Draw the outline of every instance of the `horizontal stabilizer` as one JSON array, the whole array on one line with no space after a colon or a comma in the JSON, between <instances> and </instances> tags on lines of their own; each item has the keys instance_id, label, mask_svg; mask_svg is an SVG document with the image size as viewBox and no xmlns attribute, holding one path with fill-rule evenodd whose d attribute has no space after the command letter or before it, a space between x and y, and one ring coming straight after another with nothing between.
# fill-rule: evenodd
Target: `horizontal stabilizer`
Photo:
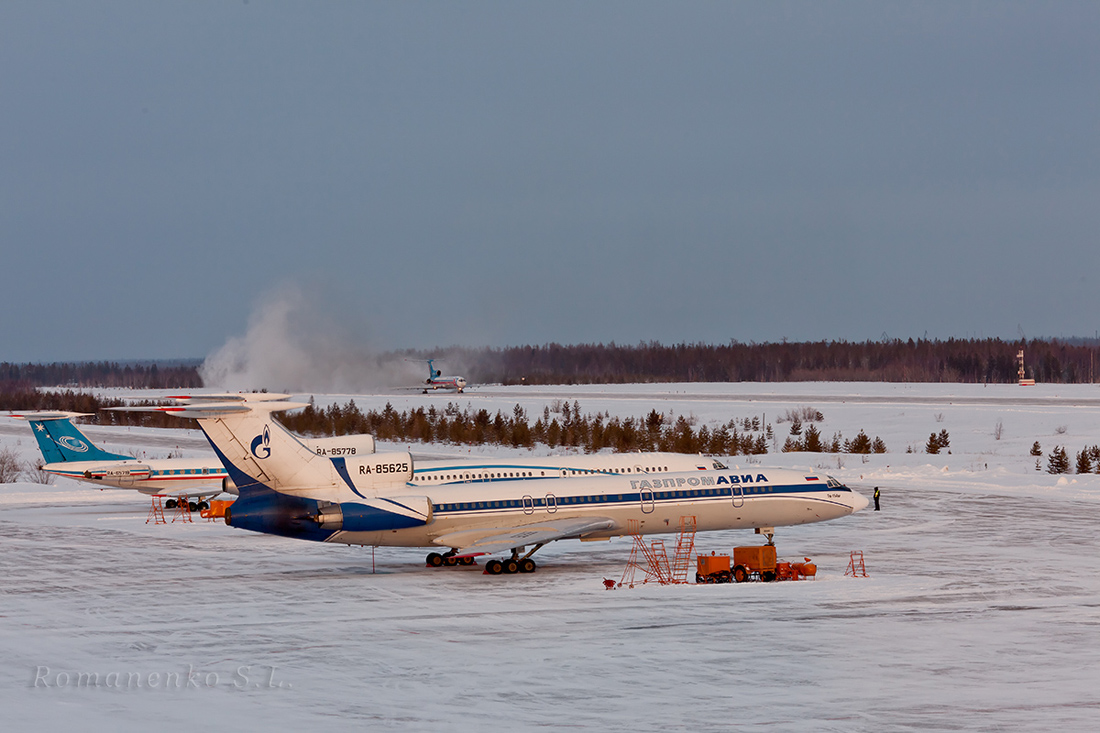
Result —
<instances>
[{"instance_id":1,"label":"horizontal stabilizer","mask_svg":"<svg viewBox=\"0 0 1100 733\"><path fill-rule=\"evenodd\" d=\"M171 399L183 402L195 403L200 402L246 402L250 403L286 400L292 395L286 394L261 392L263 393L222 393L166 396L166 399Z\"/></svg>"},{"instance_id":2,"label":"horizontal stabilizer","mask_svg":"<svg viewBox=\"0 0 1100 733\"><path fill-rule=\"evenodd\" d=\"M69 419L77 417L91 416L95 413L64 412L66 411L24 411L19 413L8 413L8 417L30 421L40 421Z\"/></svg>"},{"instance_id":3,"label":"horizontal stabilizer","mask_svg":"<svg viewBox=\"0 0 1100 733\"><path fill-rule=\"evenodd\" d=\"M107 408L113 410L131 412L155 412L164 413L183 418L216 418L227 415L236 414L274 412L296 409L306 407L308 403L276 401L250 402L232 401L234 402L201 402L190 404L144 407L127 407Z\"/></svg>"}]
</instances>

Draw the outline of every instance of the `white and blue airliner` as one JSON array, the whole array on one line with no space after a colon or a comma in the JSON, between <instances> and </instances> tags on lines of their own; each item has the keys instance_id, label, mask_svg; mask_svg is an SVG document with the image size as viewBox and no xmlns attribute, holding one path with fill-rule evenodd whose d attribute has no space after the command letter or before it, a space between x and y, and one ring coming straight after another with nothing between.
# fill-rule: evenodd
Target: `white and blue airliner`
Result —
<instances>
[{"instance_id":1,"label":"white and blue airliner","mask_svg":"<svg viewBox=\"0 0 1100 733\"><path fill-rule=\"evenodd\" d=\"M596 540L627 534L634 519L640 534L667 533L676 529L682 516L695 516L697 531L752 528L769 535L777 528L845 517L867 506L867 499L828 476L770 468L692 470L664 473L592 473L545 481L530 477L483 476L429 486L415 484L412 456L406 451L359 456L319 456L272 418L270 413L306 406L284 401L288 395L244 394L180 398L177 406L118 408L140 411L159 411L197 419L240 494L226 514L226 523L234 527L300 539L352 545L420 547L433 548L427 559L430 565L469 563L477 556L504 555L486 564L489 573L532 572L537 567L531 556L548 542L565 539Z\"/></svg>"}]
</instances>

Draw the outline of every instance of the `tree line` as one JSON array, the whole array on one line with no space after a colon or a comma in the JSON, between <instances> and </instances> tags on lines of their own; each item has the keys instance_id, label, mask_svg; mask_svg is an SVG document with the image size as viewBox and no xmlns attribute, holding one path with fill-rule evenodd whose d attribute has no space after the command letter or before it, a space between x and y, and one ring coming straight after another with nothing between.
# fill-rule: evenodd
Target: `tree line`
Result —
<instances>
[{"instance_id":1,"label":"tree line","mask_svg":"<svg viewBox=\"0 0 1100 733\"><path fill-rule=\"evenodd\" d=\"M840 341L706 344L701 343L666 345L654 342L635 345L599 344L562 345L557 343L499 348L454 347L429 351L405 350L379 355L377 362L436 357L447 364L448 372L460 372L474 383L531 384L586 384L667 382L742 382L843 381L1011 383L1017 380L1017 351L1025 351L1025 375L1043 383L1095 382L1100 339L1040 339L1008 341L997 339L885 339L878 341L852 342ZM102 362L37 364L0 363L0 393L55 386L195 389L203 386L199 371L200 360L132 363ZM280 390L282 385L255 385Z\"/></svg>"},{"instance_id":2,"label":"tree line","mask_svg":"<svg viewBox=\"0 0 1100 733\"><path fill-rule=\"evenodd\" d=\"M589 453L609 449L616 452L655 451L725 455L739 454L754 455L767 453L772 431L771 425L762 425L760 418L733 419L713 429L703 426L695 429L693 419L652 410L644 417L613 417L608 413L583 413L578 402L556 400L532 420L518 403L508 414L449 403L443 408L432 406L398 411L389 403L381 410L361 410L353 401L318 408L311 397L309 405L298 412L281 416L279 421L298 434L317 436L370 433L377 439L404 442L439 442L463 445L498 445L529 449L541 444L551 448L573 448Z\"/></svg>"},{"instance_id":3,"label":"tree line","mask_svg":"<svg viewBox=\"0 0 1100 733\"><path fill-rule=\"evenodd\" d=\"M451 349L433 353L466 370L466 377L477 383L579 384L583 383L848 381L1010 383L1018 379L1017 351L1025 350L1025 375L1045 383L1094 382L1100 348L1100 340L1006 340L992 339L890 339L862 342L830 341L789 343L665 344L653 342L629 346L601 344L523 346L498 349ZM401 355L420 358L424 353L408 351Z\"/></svg>"},{"instance_id":4,"label":"tree line","mask_svg":"<svg viewBox=\"0 0 1100 733\"><path fill-rule=\"evenodd\" d=\"M1100 473L1100 445L1094 445L1084 447L1077 455L1073 466L1077 474ZM1071 473L1071 464L1068 452L1064 446L1056 446L1047 457L1046 471L1050 474L1062 474ZM1041 470L1040 459L1042 452L1040 445L1037 441L1032 446L1031 455L1036 457L1036 470Z\"/></svg>"},{"instance_id":5,"label":"tree line","mask_svg":"<svg viewBox=\"0 0 1100 733\"><path fill-rule=\"evenodd\" d=\"M202 360L190 360L182 362L159 362L155 361L140 363L90 362L36 364L17 364L9 362L0 362L0 394L6 394L29 391L36 387L83 387L149 389L194 389L204 386L197 370Z\"/></svg>"}]
</instances>

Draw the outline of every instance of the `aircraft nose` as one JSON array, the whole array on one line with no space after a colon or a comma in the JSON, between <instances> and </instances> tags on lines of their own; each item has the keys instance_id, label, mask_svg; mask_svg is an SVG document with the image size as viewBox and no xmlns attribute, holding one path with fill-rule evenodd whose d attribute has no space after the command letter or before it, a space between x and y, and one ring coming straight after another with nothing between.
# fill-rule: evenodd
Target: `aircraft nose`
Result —
<instances>
[{"instance_id":1,"label":"aircraft nose","mask_svg":"<svg viewBox=\"0 0 1100 733\"><path fill-rule=\"evenodd\" d=\"M853 491L851 496L851 500L850 504L852 513L859 511L867 507L870 503L868 499L863 495Z\"/></svg>"}]
</instances>

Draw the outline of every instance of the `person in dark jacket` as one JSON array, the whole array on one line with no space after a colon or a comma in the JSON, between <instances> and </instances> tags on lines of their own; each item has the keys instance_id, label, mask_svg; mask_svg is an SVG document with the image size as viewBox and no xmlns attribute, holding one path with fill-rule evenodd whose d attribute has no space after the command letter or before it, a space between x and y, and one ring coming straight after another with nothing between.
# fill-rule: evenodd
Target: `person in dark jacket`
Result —
<instances>
[{"instance_id":1,"label":"person in dark jacket","mask_svg":"<svg viewBox=\"0 0 1100 733\"><path fill-rule=\"evenodd\" d=\"M874 510L879 512L880 508L880 492L879 487L875 486L873 495L874 503Z\"/></svg>"}]
</instances>

